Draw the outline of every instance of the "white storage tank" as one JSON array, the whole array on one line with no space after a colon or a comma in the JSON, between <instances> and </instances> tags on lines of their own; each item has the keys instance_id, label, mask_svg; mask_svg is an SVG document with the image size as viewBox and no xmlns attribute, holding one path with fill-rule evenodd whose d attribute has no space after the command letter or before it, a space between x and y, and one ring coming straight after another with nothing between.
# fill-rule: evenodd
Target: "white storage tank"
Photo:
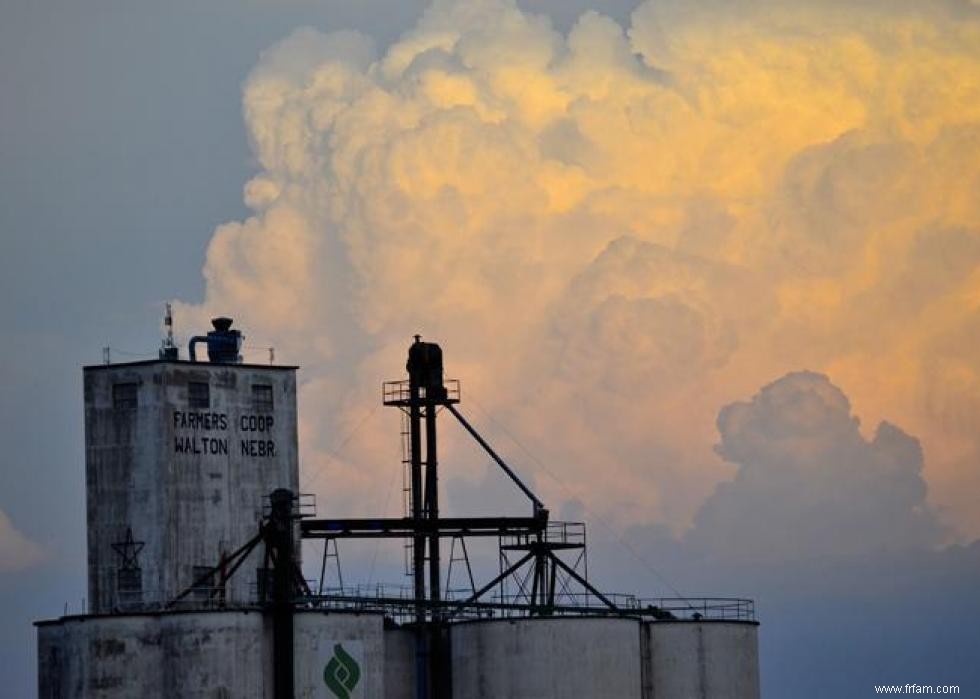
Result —
<instances>
[{"instance_id":1,"label":"white storage tank","mask_svg":"<svg viewBox=\"0 0 980 699\"><path fill-rule=\"evenodd\" d=\"M640 622L629 618L576 618L566 617L479 621L456 624L450 629L453 699L539 699L543 697L560 697L636 699L641 698L640 639Z\"/></svg>"},{"instance_id":2,"label":"white storage tank","mask_svg":"<svg viewBox=\"0 0 980 699\"><path fill-rule=\"evenodd\" d=\"M650 699L760 699L758 646L758 623L752 621L695 620L663 620L643 623L642 661L643 665L643 699Z\"/></svg>"},{"instance_id":3,"label":"white storage tank","mask_svg":"<svg viewBox=\"0 0 980 699\"><path fill-rule=\"evenodd\" d=\"M257 612L188 612L180 613L68 617L38 624L39 699L61 697L107 699L134 697L203 696L214 697L266 697L265 686L271 691L271 663L266 647L262 613Z\"/></svg>"},{"instance_id":4,"label":"white storage tank","mask_svg":"<svg viewBox=\"0 0 980 699\"><path fill-rule=\"evenodd\" d=\"M271 624L259 609L226 611L197 611L70 617L38 623L39 698L129 699L136 697L146 698L269 699L273 696L272 639ZM403 684L395 682L390 695L386 690L386 669L393 651L387 647L382 616L375 614L300 611L295 616L295 697L334 697L327 675L340 682L350 697L380 697L396 699L405 695ZM396 663L400 667L409 664L411 657Z\"/></svg>"}]
</instances>

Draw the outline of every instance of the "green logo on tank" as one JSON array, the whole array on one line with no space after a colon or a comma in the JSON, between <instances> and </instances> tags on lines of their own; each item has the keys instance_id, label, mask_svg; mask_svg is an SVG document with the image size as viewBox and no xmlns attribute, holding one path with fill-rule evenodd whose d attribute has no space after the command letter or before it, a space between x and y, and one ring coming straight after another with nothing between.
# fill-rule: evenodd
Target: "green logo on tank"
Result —
<instances>
[{"instance_id":1,"label":"green logo on tank","mask_svg":"<svg viewBox=\"0 0 980 699\"><path fill-rule=\"evenodd\" d=\"M357 685L361 676L360 666L352 656L346 652L341 644L334 644L334 654L325 666L323 675L326 686L338 699L349 699L351 693Z\"/></svg>"}]
</instances>

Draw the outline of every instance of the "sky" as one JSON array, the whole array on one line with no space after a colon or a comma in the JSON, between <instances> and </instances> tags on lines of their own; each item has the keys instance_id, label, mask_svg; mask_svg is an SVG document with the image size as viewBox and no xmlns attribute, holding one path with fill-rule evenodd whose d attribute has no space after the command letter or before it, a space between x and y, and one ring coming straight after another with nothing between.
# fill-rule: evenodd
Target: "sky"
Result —
<instances>
[{"instance_id":1,"label":"sky","mask_svg":"<svg viewBox=\"0 0 980 699\"><path fill-rule=\"evenodd\" d=\"M980 366L980 6L966 0L596 2L215 0L166 4L5 0L0 33L0 322L4 330L0 432L6 457L0 476L0 601L0 670L15 696L34 696L33 620L81 609L85 595L84 486L80 366L100 361L107 345L115 361L155 355L163 304L174 300L178 336L198 335L212 315L232 315L247 334L247 357L301 364L301 481L331 513L397 512L397 417L376 409L378 383L401 376L406 345L416 331L444 346L449 374L463 381L463 409L561 517L588 521L592 576L610 590L754 597L759 609L764 697L871 696L874 683L962 684L964 694L980 691L980 672L969 657L980 641ZM520 504L462 436L448 433L442 463L449 510Z\"/></svg>"}]
</instances>

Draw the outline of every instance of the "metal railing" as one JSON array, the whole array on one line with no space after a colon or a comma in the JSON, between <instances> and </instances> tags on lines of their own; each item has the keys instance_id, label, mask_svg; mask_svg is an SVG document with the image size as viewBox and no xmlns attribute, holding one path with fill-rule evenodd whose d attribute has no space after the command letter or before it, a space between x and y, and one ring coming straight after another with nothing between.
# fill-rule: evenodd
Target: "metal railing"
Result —
<instances>
[{"instance_id":1,"label":"metal railing","mask_svg":"<svg viewBox=\"0 0 980 699\"><path fill-rule=\"evenodd\" d=\"M756 622L755 601L745 598L699 597L682 598L678 597L641 598L629 594L603 593L617 606L615 611L601 604L595 596L587 593L556 593L555 605L548 610L528 604L524 595L496 595L485 601L468 601L472 591L468 588L446 590L446 599L438 603L422 602L424 608L442 611L444 617L456 620L550 617L581 617L586 616L639 618L652 621L713 621ZM340 587L325 587L322 594L298 598L296 602L297 609L314 609L344 612L369 612L380 613L398 622L412 622L417 606L411 586L378 583ZM183 610L211 610L251 608L261 605L261 590L254 582L250 587L249 600L226 601L209 593L217 589L203 586L194 590L200 597L189 597L173 605L144 600L120 604L115 613L137 613L158 612L166 609Z\"/></svg>"},{"instance_id":2,"label":"metal railing","mask_svg":"<svg viewBox=\"0 0 980 699\"><path fill-rule=\"evenodd\" d=\"M577 547L585 546L586 540L586 525L581 522L549 521L546 527L541 533L541 540L546 543ZM522 533L514 535L507 535L500 537L500 547L504 549L528 547L526 546L537 541L537 534Z\"/></svg>"},{"instance_id":3,"label":"metal railing","mask_svg":"<svg viewBox=\"0 0 980 699\"><path fill-rule=\"evenodd\" d=\"M382 383L382 397L384 405L407 405L411 400L410 383L407 379L406 380L388 381ZM447 394L439 400L459 403L461 396L460 382L456 379L446 379L443 384ZM425 399L425 389L423 386L420 390L420 398Z\"/></svg>"},{"instance_id":4,"label":"metal railing","mask_svg":"<svg viewBox=\"0 0 980 699\"><path fill-rule=\"evenodd\" d=\"M756 621L754 600L742 598L722 598L714 597L680 598L636 598L636 608L642 612L646 610L654 609L671 615L678 619L691 620Z\"/></svg>"},{"instance_id":5,"label":"metal railing","mask_svg":"<svg viewBox=\"0 0 980 699\"><path fill-rule=\"evenodd\" d=\"M441 610L445 616L456 620L542 616L568 616L637 617L654 621L725 621L756 622L754 601L749 599L708 597L688 598L639 598L634 595L613 593L605 595L618 607L613 611L589 593L557 593L554 606L547 609L530 604L522 594L502 596L498 594L485 601L469 601L472 591L467 588L446 591L446 599L437 603L426 601L421 604L427 609ZM325 588L323 594L299 600L301 606L340 611L369 611L380 612L397 621L412 621L416 610L413 588L406 586L379 583L375 585Z\"/></svg>"},{"instance_id":6,"label":"metal railing","mask_svg":"<svg viewBox=\"0 0 980 699\"><path fill-rule=\"evenodd\" d=\"M311 518L316 516L317 508L315 493L299 493L295 497L293 514L299 518ZM271 516L272 508L270 496L266 495L262 501L262 515L266 520Z\"/></svg>"}]
</instances>

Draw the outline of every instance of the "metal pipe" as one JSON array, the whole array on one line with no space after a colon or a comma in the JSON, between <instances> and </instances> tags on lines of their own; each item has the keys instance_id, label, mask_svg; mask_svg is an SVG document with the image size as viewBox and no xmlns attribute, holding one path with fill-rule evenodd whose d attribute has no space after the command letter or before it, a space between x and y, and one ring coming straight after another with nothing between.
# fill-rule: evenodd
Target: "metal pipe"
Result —
<instances>
[{"instance_id":1,"label":"metal pipe","mask_svg":"<svg viewBox=\"0 0 980 699\"><path fill-rule=\"evenodd\" d=\"M421 410L420 387L413 376L410 385L409 419L410 423L410 457L412 512L412 519L415 526L415 533L413 539L413 572L415 607L416 661L416 699L428 699L430 683L429 670L429 642L427 630L425 626L426 614L425 608L426 596L424 573L426 540L421 531L424 498L422 474L421 437Z\"/></svg>"},{"instance_id":2,"label":"metal pipe","mask_svg":"<svg viewBox=\"0 0 980 699\"><path fill-rule=\"evenodd\" d=\"M293 608L295 595L292 509L294 496L289 490L279 489L271 494L272 511L267 541L268 549L274 550L272 620L273 624L273 670L274 696L278 699L294 699L294 631Z\"/></svg>"},{"instance_id":3,"label":"metal pipe","mask_svg":"<svg viewBox=\"0 0 980 699\"><path fill-rule=\"evenodd\" d=\"M439 513L438 496L438 479L437 466L438 462L436 421L437 413L436 405L432 401L427 401L425 411L426 455L425 467L426 501L426 511L427 519L431 522L438 522ZM429 596L432 601L437 602L441 599L440 582L440 538L438 532L431 532L428 544L429 548L430 582Z\"/></svg>"},{"instance_id":4,"label":"metal pipe","mask_svg":"<svg viewBox=\"0 0 980 699\"><path fill-rule=\"evenodd\" d=\"M545 509L543 503L520 479L516 474L496 453L492 448L472 426L467 421L455 407L451 404L444 405L459 421L470 434L484 449L491 457L505 472L511 479L532 502L536 512Z\"/></svg>"},{"instance_id":5,"label":"metal pipe","mask_svg":"<svg viewBox=\"0 0 980 699\"><path fill-rule=\"evenodd\" d=\"M425 550L425 538L422 533L423 510L424 498L422 471L421 438L421 412L418 386L413 384L411 388L411 404L409 409L410 423L410 454L412 517L415 527L413 542L413 575L415 599L420 602L426 599L424 572ZM416 622L421 625L425 620L424 608L419 604Z\"/></svg>"}]
</instances>

